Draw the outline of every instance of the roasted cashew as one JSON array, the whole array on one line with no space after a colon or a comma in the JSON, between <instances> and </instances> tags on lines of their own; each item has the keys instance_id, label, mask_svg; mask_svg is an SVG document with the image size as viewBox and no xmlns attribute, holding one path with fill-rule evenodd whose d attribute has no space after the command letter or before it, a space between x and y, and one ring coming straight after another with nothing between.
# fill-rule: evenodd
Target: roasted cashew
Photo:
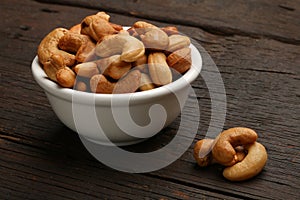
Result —
<instances>
[{"instance_id":1,"label":"roasted cashew","mask_svg":"<svg viewBox=\"0 0 300 200\"><path fill-rule=\"evenodd\" d=\"M246 150L248 150L248 153L245 158L241 161L230 167L225 168L223 172L223 176L227 179L233 181L242 181L253 177L259 173L260 173L264 166L265 166L267 159L267 154L266 150L264 146L257 142L253 142L255 143L245 146Z\"/></svg>"},{"instance_id":2,"label":"roasted cashew","mask_svg":"<svg viewBox=\"0 0 300 200\"><path fill-rule=\"evenodd\" d=\"M126 62L133 62L144 55L145 51L145 49L143 43L134 37L129 35L130 34L124 34L123 32L118 34L108 36L104 38L101 42L96 45L95 51L96 55L97 55L104 58L104 57L108 57L117 54L121 54L121 60L125 61Z\"/></svg>"},{"instance_id":3,"label":"roasted cashew","mask_svg":"<svg viewBox=\"0 0 300 200\"><path fill-rule=\"evenodd\" d=\"M150 90L155 88L155 86L152 82L151 79L148 74L144 73L141 73L141 77L139 90L140 89L142 91Z\"/></svg>"},{"instance_id":4,"label":"roasted cashew","mask_svg":"<svg viewBox=\"0 0 300 200\"><path fill-rule=\"evenodd\" d=\"M82 21L81 26L81 33L87 35L88 35L92 38L97 42L101 40L105 36L115 34L118 32L114 27L113 25L109 23L109 15L103 12L98 12L98 13L94 15L88 16Z\"/></svg>"},{"instance_id":5,"label":"roasted cashew","mask_svg":"<svg viewBox=\"0 0 300 200\"><path fill-rule=\"evenodd\" d=\"M150 76L154 84L161 86L161 85L165 85L172 82L172 73L167 63L166 62L166 57L164 53L160 52L157 52L149 54L148 59L148 65Z\"/></svg>"},{"instance_id":6,"label":"roasted cashew","mask_svg":"<svg viewBox=\"0 0 300 200\"><path fill-rule=\"evenodd\" d=\"M62 87L71 88L74 86L76 78L76 74L68 67L66 67L59 69L56 73L56 77L57 81Z\"/></svg>"},{"instance_id":7,"label":"roasted cashew","mask_svg":"<svg viewBox=\"0 0 300 200\"><path fill-rule=\"evenodd\" d=\"M141 74L139 70L132 70L116 83L113 93L119 94L120 93L132 93L136 91L139 87L140 86Z\"/></svg>"},{"instance_id":8,"label":"roasted cashew","mask_svg":"<svg viewBox=\"0 0 300 200\"><path fill-rule=\"evenodd\" d=\"M139 58L134 62L132 63L132 67L136 68L134 69L139 69L140 71L144 73L148 73L148 68L147 63L148 65L148 59L147 55L144 54L143 56Z\"/></svg>"},{"instance_id":9,"label":"roasted cashew","mask_svg":"<svg viewBox=\"0 0 300 200\"><path fill-rule=\"evenodd\" d=\"M164 31L157 27L149 23L141 21L137 21L133 26L136 32L137 31L139 33L140 37L146 48L164 50L166 50L169 44L169 39L168 35Z\"/></svg>"},{"instance_id":10,"label":"roasted cashew","mask_svg":"<svg viewBox=\"0 0 300 200\"><path fill-rule=\"evenodd\" d=\"M58 46L59 41L65 34L69 32L67 29L61 28L57 28L52 31L43 39L39 45L38 50L38 56L39 60L43 65L47 62L48 62L51 56L56 55L60 55L63 60L63 63L68 66L70 66L74 65L75 61L75 55L69 53L65 51L59 49Z\"/></svg>"},{"instance_id":11,"label":"roasted cashew","mask_svg":"<svg viewBox=\"0 0 300 200\"><path fill-rule=\"evenodd\" d=\"M86 63L82 63L78 64L73 68L77 75L88 78L90 78L95 75L100 73L99 72L96 62L95 64L95 62L84 62Z\"/></svg>"},{"instance_id":12,"label":"roasted cashew","mask_svg":"<svg viewBox=\"0 0 300 200\"><path fill-rule=\"evenodd\" d=\"M90 88L92 92L97 93L112 94L112 93L116 94L123 93L132 93L136 91L139 87L140 86L140 82L141 74L139 70L133 70L127 74L121 79L117 82L110 82L104 75L100 74L94 75L90 80Z\"/></svg>"},{"instance_id":13,"label":"roasted cashew","mask_svg":"<svg viewBox=\"0 0 300 200\"><path fill-rule=\"evenodd\" d=\"M177 28L173 26L169 26L165 27L162 27L161 30L163 30L168 36L176 34L179 34L179 32Z\"/></svg>"},{"instance_id":14,"label":"roasted cashew","mask_svg":"<svg viewBox=\"0 0 300 200\"><path fill-rule=\"evenodd\" d=\"M123 76L131 69L131 63L125 62L121 60L121 56L119 55L114 55L107 58L105 58L95 61L96 62L98 67L103 75L108 76L116 80L120 79Z\"/></svg>"},{"instance_id":15,"label":"roasted cashew","mask_svg":"<svg viewBox=\"0 0 300 200\"><path fill-rule=\"evenodd\" d=\"M184 48L189 47L190 43L191 43L189 37L181 35L176 34L174 35L169 36L169 45L167 49L167 51L172 53L173 52L179 49L180 49Z\"/></svg>"},{"instance_id":16,"label":"roasted cashew","mask_svg":"<svg viewBox=\"0 0 300 200\"><path fill-rule=\"evenodd\" d=\"M58 45L60 49L71 53L76 54L76 56L75 58L78 62L82 62L86 61L87 57L92 53L95 47L95 45L87 35L79 34L74 32L68 31L64 36L60 38Z\"/></svg>"},{"instance_id":17,"label":"roasted cashew","mask_svg":"<svg viewBox=\"0 0 300 200\"><path fill-rule=\"evenodd\" d=\"M252 129L240 127L235 127L237 128L232 128L224 131L216 138L216 142L212 150L212 153L215 160L219 163L226 166L231 166L235 164L238 160L236 153L235 147L239 146L243 146L254 143L258 137L255 131L252 130Z\"/></svg>"},{"instance_id":18,"label":"roasted cashew","mask_svg":"<svg viewBox=\"0 0 300 200\"><path fill-rule=\"evenodd\" d=\"M179 73L182 74L186 72L186 71L190 69L192 61L191 60L191 49L186 47L187 48L184 48L177 50L169 55L167 58L167 62L169 66L170 67L174 69Z\"/></svg>"},{"instance_id":19,"label":"roasted cashew","mask_svg":"<svg viewBox=\"0 0 300 200\"><path fill-rule=\"evenodd\" d=\"M202 139L197 142L194 147L193 155L199 166L204 167L214 163L213 161L213 157L211 152L214 142L214 140L212 139Z\"/></svg>"},{"instance_id":20,"label":"roasted cashew","mask_svg":"<svg viewBox=\"0 0 300 200\"><path fill-rule=\"evenodd\" d=\"M212 164L218 163L217 160L215 160L212 153L212 149L214 145L215 140L213 139L202 139L197 142L194 147L193 155L195 159L200 167L205 167ZM242 148L236 148L237 161L239 162L243 160L246 155L244 149Z\"/></svg>"},{"instance_id":21,"label":"roasted cashew","mask_svg":"<svg viewBox=\"0 0 300 200\"><path fill-rule=\"evenodd\" d=\"M73 26L69 29L71 31L69 32L73 32L79 34L80 34L81 30L81 24L77 24Z\"/></svg>"},{"instance_id":22,"label":"roasted cashew","mask_svg":"<svg viewBox=\"0 0 300 200\"><path fill-rule=\"evenodd\" d=\"M48 77L52 80L56 82L57 82L56 76L56 72L60 69L64 67L66 67L63 57L59 54L53 54L48 60L48 61L44 63L43 68Z\"/></svg>"}]
</instances>

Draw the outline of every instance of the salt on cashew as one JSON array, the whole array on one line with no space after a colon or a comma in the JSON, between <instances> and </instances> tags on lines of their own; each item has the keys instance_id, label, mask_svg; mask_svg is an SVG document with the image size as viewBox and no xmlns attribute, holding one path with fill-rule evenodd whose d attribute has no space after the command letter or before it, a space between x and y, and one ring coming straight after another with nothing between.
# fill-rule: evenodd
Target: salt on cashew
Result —
<instances>
[{"instance_id":1,"label":"salt on cashew","mask_svg":"<svg viewBox=\"0 0 300 200\"><path fill-rule=\"evenodd\" d=\"M232 166L225 168L223 172L223 176L227 179L233 181L242 181L253 177L260 173L264 166L265 166L267 159L267 154L266 150L264 146L257 142L253 142L255 143L245 146L245 147L248 152L248 153L244 159L240 162L239 162Z\"/></svg>"},{"instance_id":2,"label":"salt on cashew","mask_svg":"<svg viewBox=\"0 0 300 200\"><path fill-rule=\"evenodd\" d=\"M106 36L101 42L97 44L95 50L95 54L99 56L104 58L107 57L117 54L121 54L121 60L125 61L126 62L133 62L144 55L145 52L145 48L142 42L134 37L129 35L128 33L126 34L123 32L118 34Z\"/></svg>"},{"instance_id":3,"label":"salt on cashew","mask_svg":"<svg viewBox=\"0 0 300 200\"><path fill-rule=\"evenodd\" d=\"M254 143L257 139L258 136L254 130L248 128L238 127L234 127L236 128L231 128L220 133L218 137L217 137L215 141L216 141L212 150L212 153L215 160L219 163L225 166L231 166L235 164L238 160L236 153L235 147L239 146L243 146Z\"/></svg>"},{"instance_id":4,"label":"salt on cashew","mask_svg":"<svg viewBox=\"0 0 300 200\"><path fill-rule=\"evenodd\" d=\"M59 41L69 30L62 28L57 28L52 31L46 36L44 38L41 42L38 47L38 56L39 60L43 65L47 62L48 62L51 56L56 55L60 55L63 60L63 62L66 66L70 66L74 65L75 61L75 55L59 49L58 45Z\"/></svg>"}]
</instances>

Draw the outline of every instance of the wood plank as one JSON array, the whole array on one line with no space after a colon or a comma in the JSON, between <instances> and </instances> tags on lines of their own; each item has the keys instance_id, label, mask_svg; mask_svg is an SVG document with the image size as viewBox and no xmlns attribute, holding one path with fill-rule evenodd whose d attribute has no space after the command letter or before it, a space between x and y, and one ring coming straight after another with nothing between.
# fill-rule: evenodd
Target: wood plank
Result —
<instances>
[{"instance_id":1,"label":"wood plank","mask_svg":"<svg viewBox=\"0 0 300 200\"><path fill-rule=\"evenodd\" d=\"M244 35L254 37L265 37L295 44L300 44L300 1L284 1L279 0L273 1L263 0L245 1L241 0L213 1L204 1L184 0L186 1L170 0L163 1L157 0L147 0L139 1L135 0L125 1L115 1L103 0L105 1L91 0L87 1L83 0L37 0L40 2L54 3L67 5L82 6L89 8L109 11L138 17L170 23L188 25L201 28L208 32L227 35Z\"/></svg>"},{"instance_id":2,"label":"wood plank","mask_svg":"<svg viewBox=\"0 0 300 200\"><path fill-rule=\"evenodd\" d=\"M0 105L1 109L0 122L1 174L9 172L4 178L12 181L4 188L2 194L6 195L14 193L13 187L18 191L16 197L27 191L27 186L33 185L28 198L35 198L32 195L42 192L48 192L49 198L55 198L57 193L62 198L71 195L87 196L91 198L96 197L73 184L73 177L78 185L88 189L91 187L90 192L99 192L109 198L113 190L120 190L114 198L126 198L136 193L138 197L149 196L153 198L166 195L170 198L182 199L182 193L191 198L196 197L215 197L227 199L231 196L239 198L270 198L283 199L290 198L297 199L299 187L299 132L299 66L299 46L262 38L257 39L241 36L224 36L214 35L197 28L185 26L180 26L181 30L199 42L210 53L220 70L226 87L228 106L225 128L242 125L254 128L260 133L259 141L266 145L269 155L269 160L262 174L252 180L238 184L234 184L224 180L221 175L222 167L216 166L206 169L197 168L191 154L191 148L177 161L168 167L157 172L141 175L134 175L117 172L108 168L94 160L86 151L75 134L60 123L52 111L42 91L33 80L30 70L30 63L35 54L36 48L39 42L45 34L55 27L62 25L68 27L79 21L85 16L97 12L94 10L35 3L30 1L20 1L3 1L2 5L5 11L0 13L0 17L7 20L0 22L0 35L7 39L0 43L4 50L0 52L1 61L1 88ZM193 84L198 97L201 111L199 134L196 138L202 138L207 129L210 118L210 100L204 80L200 77ZM157 147L167 143L173 136L169 134L161 134L151 140L147 148ZM123 24L131 24L139 18L110 13L113 22ZM173 133L178 126L179 118L164 132ZM140 183L145 181L150 189L140 189ZM131 148L138 150L145 148L145 143ZM152 21L159 26L168 24ZM266 197L266 191L273 191L271 195ZM126 188L127 181L131 180L131 186ZM15 3L20 3L20 7L11 7ZM75 171L68 170L67 166L72 166ZM86 171L92 172L92 176L87 176ZM4 179L0 179L0 185L4 185ZM204 71L209 72L208 64ZM38 181L31 178L38 176ZM13 15L19 11L21 15ZM170 190L165 192L165 188Z\"/></svg>"},{"instance_id":3,"label":"wood plank","mask_svg":"<svg viewBox=\"0 0 300 200\"><path fill-rule=\"evenodd\" d=\"M137 197L142 198L157 199L161 198L170 199L177 199L198 198L211 197L219 199L236 199L229 196L219 194L154 178L144 175L123 173L112 170L102 165L97 161L93 160L89 154L85 157L78 154L69 155L69 151L62 152L54 149L38 149L22 144L17 144L11 141L0 139L1 146L0 150L1 154L0 171L2 175L0 179L0 184L7 186L0 189L0 197L6 197L21 194L22 199L91 199L134 199ZM73 151L77 151L76 146L80 146L80 142L77 138L77 144L73 145ZM10 146L14 147L13 152Z\"/></svg>"}]
</instances>

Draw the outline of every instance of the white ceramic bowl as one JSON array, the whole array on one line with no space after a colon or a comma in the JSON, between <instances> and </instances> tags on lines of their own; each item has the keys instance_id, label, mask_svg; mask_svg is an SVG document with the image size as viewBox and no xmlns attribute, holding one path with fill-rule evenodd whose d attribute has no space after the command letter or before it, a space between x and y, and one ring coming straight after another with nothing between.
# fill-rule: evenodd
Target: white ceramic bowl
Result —
<instances>
[{"instance_id":1,"label":"white ceramic bowl","mask_svg":"<svg viewBox=\"0 0 300 200\"><path fill-rule=\"evenodd\" d=\"M44 90L53 110L62 123L86 139L100 144L111 145L127 145L140 142L156 134L162 129L167 126L179 115L184 104L188 97L190 85L198 76L202 67L202 58L195 46L191 44L192 60L192 67L179 79L167 85L152 90L126 94L97 94L78 91L72 89L62 88L54 82L48 79L39 62L36 56L32 63L32 72L35 80Z\"/></svg>"}]
</instances>

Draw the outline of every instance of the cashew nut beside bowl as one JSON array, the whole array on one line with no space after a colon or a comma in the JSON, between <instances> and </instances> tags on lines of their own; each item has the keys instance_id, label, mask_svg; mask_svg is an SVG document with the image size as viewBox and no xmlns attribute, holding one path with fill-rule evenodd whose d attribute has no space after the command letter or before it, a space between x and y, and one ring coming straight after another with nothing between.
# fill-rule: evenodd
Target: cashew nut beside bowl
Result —
<instances>
[{"instance_id":1,"label":"cashew nut beside bowl","mask_svg":"<svg viewBox=\"0 0 300 200\"><path fill-rule=\"evenodd\" d=\"M266 163L267 159L267 153L265 147L261 144L257 142L254 142L254 143L247 146L246 145L246 149L248 152L245 158L240 162L239 162L232 166L225 168L223 172L223 176L227 179L233 181L243 181L251 178L255 176L262 171L262 170Z\"/></svg>"},{"instance_id":2,"label":"cashew nut beside bowl","mask_svg":"<svg viewBox=\"0 0 300 200\"><path fill-rule=\"evenodd\" d=\"M220 164L226 167L223 172L223 176L227 179L231 181L241 181L246 180L255 176L261 172L266 163L267 159L267 153L263 145L257 142L256 143L257 136L256 132L251 129L247 128L240 127L236 127L223 131L215 140L211 139L204 139L200 140L196 143L194 147L194 151L193 155L199 166L204 167L216 163Z\"/></svg>"}]
</instances>

